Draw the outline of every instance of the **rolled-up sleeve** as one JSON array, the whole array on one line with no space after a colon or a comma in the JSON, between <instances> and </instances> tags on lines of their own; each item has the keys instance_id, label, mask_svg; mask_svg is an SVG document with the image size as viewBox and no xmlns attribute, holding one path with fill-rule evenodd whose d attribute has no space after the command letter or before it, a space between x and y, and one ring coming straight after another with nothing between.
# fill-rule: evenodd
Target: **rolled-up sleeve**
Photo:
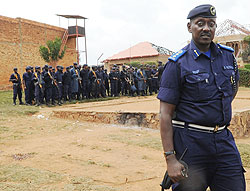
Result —
<instances>
[{"instance_id":1,"label":"rolled-up sleeve","mask_svg":"<svg viewBox=\"0 0 250 191\"><path fill-rule=\"evenodd\" d=\"M180 93L180 71L179 64L171 61L170 61L167 63L162 76L161 79L159 92L157 98L162 101L171 104L177 105L179 101Z\"/></svg>"}]
</instances>

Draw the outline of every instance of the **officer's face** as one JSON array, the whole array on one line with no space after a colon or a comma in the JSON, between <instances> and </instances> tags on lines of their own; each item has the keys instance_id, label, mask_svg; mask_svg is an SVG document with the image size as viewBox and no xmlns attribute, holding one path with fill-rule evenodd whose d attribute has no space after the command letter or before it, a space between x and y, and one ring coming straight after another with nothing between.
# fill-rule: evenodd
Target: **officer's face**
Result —
<instances>
[{"instance_id":1,"label":"officer's face","mask_svg":"<svg viewBox=\"0 0 250 191\"><path fill-rule=\"evenodd\" d=\"M216 28L216 19L214 18L208 18L199 17L192 19L188 24L188 30L191 34L192 32L192 38L197 45L206 45L210 44L214 37Z\"/></svg>"}]
</instances>

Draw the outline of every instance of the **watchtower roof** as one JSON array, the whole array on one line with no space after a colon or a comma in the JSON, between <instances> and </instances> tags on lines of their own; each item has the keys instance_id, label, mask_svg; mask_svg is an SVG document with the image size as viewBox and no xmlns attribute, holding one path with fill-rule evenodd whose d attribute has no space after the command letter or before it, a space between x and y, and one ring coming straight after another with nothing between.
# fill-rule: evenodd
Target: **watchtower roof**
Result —
<instances>
[{"instance_id":1,"label":"watchtower roof","mask_svg":"<svg viewBox=\"0 0 250 191\"><path fill-rule=\"evenodd\" d=\"M68 18L69 20L69 18L76 19L88 19L88 18L78 15L63 15L57 14L57 16L64 17L64 18Z\"/></svg>"}]
</instances>

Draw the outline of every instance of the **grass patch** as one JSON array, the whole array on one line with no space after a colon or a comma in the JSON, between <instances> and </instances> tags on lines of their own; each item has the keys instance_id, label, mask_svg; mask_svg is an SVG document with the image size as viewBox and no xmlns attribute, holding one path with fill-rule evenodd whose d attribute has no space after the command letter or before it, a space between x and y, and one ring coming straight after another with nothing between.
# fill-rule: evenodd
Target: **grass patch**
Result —
<instances>
[{"instance_id":1,"label":"grass patch","mask_svg":"<svg viewBox=\"0 0 250 191\"><path fill-rule=\"evenodd\" d=\"M62 175L58 173L28 167L24 167L20 165L0 165L0 190L3 191L14 191L12 190L19 191L57 191L94 191L92 190L99 191L116 191L118 190L108 186L102 185L97 185L92 179L85 177L71 177L66 175Z\"/></svg>"},{"instance_id":2,"label":"grass patch","mask_svg":"<svg viewBox=\"0 0 250 191\"><path fill-rule=\"evenodd\" d=\"M3 133L7 132L11 129L9 127L1 126L0 127L0 134Z\"/></svg>"},{"instance_id":3,"label":"grass patch","mask_svg":"<svg viewBox=\"0 0 250 191\"><path fill-rule=\"evenodd\" d=\"M52 184L61 182L63 180L63 176L59 174L48 171L36 169L35 168L25 167L18 165L1 165L0 168L0 190L8 191L11 190L21 191L38 190L38 188L40 188L45 184Z\"/></svg>"},{"instance_id":4,"label":"grass patch","mask_svg":"<svg viewBox=\"0 0 250 191\"><path fill-rule=\"evenodd\" d=\"M17 105L15 106L13 106L13 92L11 91L0 91L0 109L1 107L0 115L17 115L32 115L38 112L40 107L22 105L18 105L18 98L17 101ZM119 99L119 97L107 97L105 98L88 99L77 101L79 100L73 100L72 102L68 102L64 103L64 105L73 104L85 103L90 102L102 101L106 101L115 99ZM24 92L23 94L23 101L24 99Z\"/></svg>"},{"instance_id":5,"label":"grass patch","mask_svg":"<svg viewBox=\"0 0 250 191\"><path fill-rule=\"evenodd\" d=\"M137 135L135 131L129 130L123 130L122 132L125 134L112 134L107 136L106 138L111 140L114 141L120 142L128 145L132 145L136 146L149 148L157 150L162 150L162 148L161 139L158 137L153 137L152 135L148 134L145 132L140 132L139 136Z\"/></svg>"},{"instance_id":6,"label":"grass patch","mask_svg":"<svg viewBox=\"0 0 250 191\"><path fill-rule=\"evenodd\" d=\"M115 189L109 186L101 185L95 185L93 180L88 178L80 177L75 177L71 179L69 184L68 184L64 187L63 191L117 191L117 189Z\"/></svg>"},{"instance_id":7,"label":"grass patch","mask_svg":"<svg viewBox=\"0 0 250 191\"><path fill-rule=\"evenodd\" d=\"M39 110L39 108L37 107L28 106L24 105L19 105L13 106L13 92L11 91L0 91L0 107L1 109L0 114L3 115L9 115L13 116L20 115L32 115L38 112Z\"/></svg>"}]
</instances>

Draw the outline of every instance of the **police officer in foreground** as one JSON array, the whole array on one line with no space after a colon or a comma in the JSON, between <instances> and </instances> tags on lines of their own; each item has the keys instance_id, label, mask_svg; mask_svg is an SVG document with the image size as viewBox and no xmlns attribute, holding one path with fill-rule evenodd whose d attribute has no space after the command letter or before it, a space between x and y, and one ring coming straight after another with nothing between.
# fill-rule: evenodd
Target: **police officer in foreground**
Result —
<instances>
[{"instance_id":1,"label":"police officer in foreground","mask_svg":"<svg viewBox=\"0 0 250 191\"><path fill-rule=\"evenodd\" d=\"M18 97L20 106L21 105L23 105L22 98L22 87L20 75L18 73L18 69L16 68L13 69L14 73L12 74L11 75L9 81L13 83L13 105L16 105L16 99L18 95Z\"/></svg>"},{"instance_id":2,"label":"police officer in foreground","mask_svg":"<svg viewBox=\"0 0 250 191\"><path fill-rule=\"evenodd\" d=\"M186 19L190 19L187 25L188 30L192 35L192 39L191 43L170 57L163 73L158 98L160 100L161 126L160 124L162 142L168 169L168 173L173 183L172 189L175 191L206 191L208 187L213 191L245 191L245 184L244 171L238 150L233 137L228 127L230 124L232 113L231 103L237 92L239 75L236 61L234 57L232 48L222 45L214 43L213 40L216 28L216 14L215 7L207 4L198 6L191 10ZM181 155L187 148L187 151L182 160L188 165L188 173L186 173L185 166L178 161Z\"/></svg>"}]
</instances>

